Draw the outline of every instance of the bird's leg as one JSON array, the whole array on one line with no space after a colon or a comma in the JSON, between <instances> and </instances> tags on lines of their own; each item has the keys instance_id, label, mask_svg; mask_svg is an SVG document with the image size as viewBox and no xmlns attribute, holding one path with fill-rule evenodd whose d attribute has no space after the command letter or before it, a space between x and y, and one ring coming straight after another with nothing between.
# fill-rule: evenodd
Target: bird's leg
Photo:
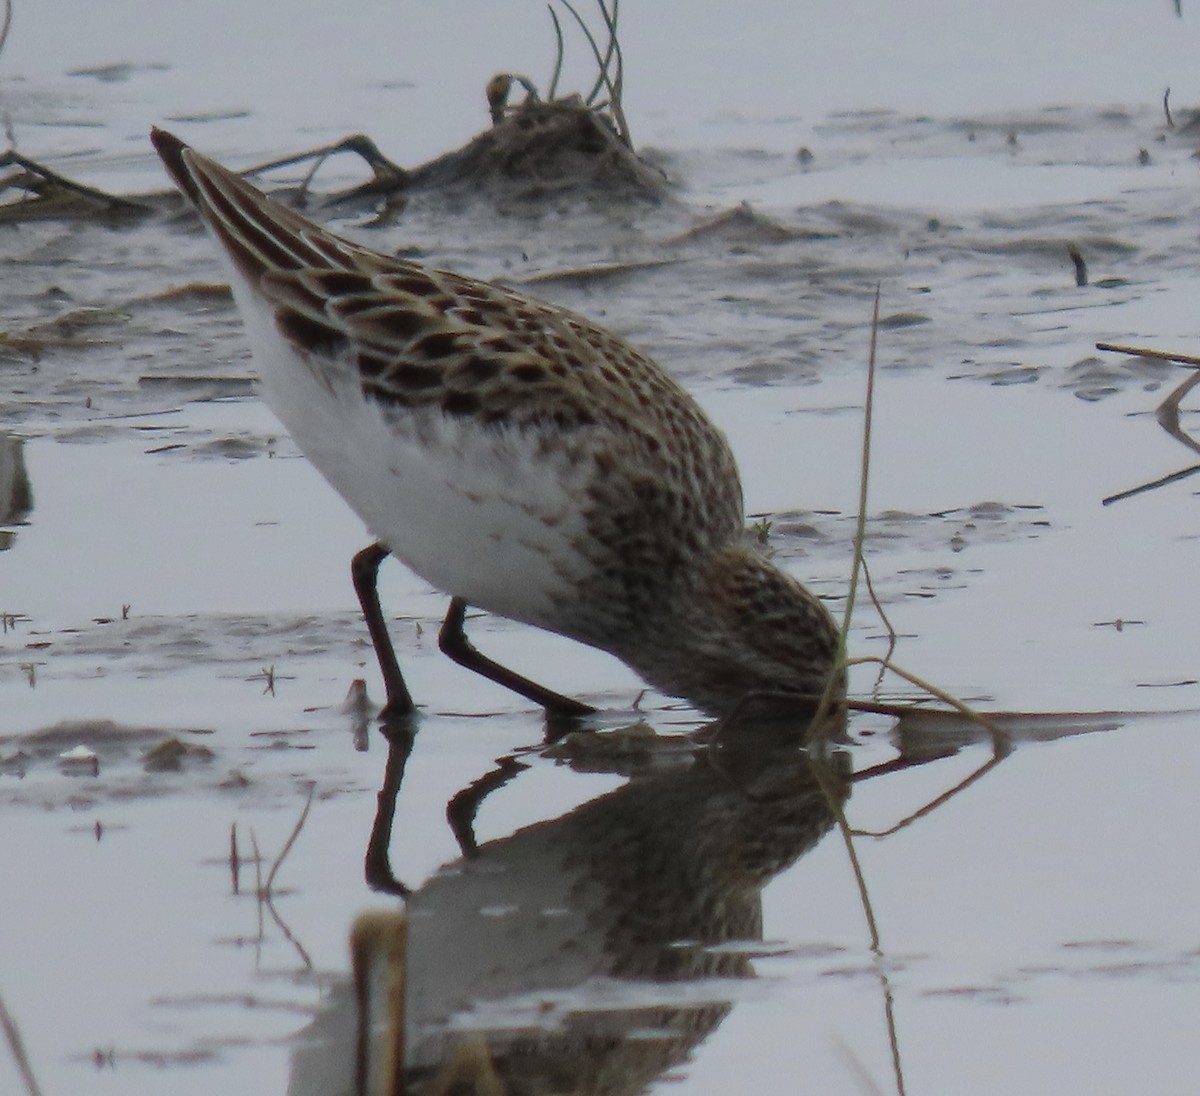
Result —
<instances>
[{"instance_id":1,"label":"bird's leg","mask_svg":"<svg viewBox=\"0 0 1200 1096\"><path fill-rule=\"evenodd\" d=\"M472 645L464 631L466 603L462 598L453 598L439 634L439 647L447 656L460 665L472 670L544 708L549 716L581 716L594 713L596 709L579 701L563 696L528 679L484 656Z\"/></svg>"},{"instance_id":2,"label":"bird's leg","mask_svg":"<svg viewBox=\"0 0 1200 1096\"><path fill-rule=\"evenodd\" d=\"M378 568L390 552L381 542L375 542L357 553L353 558L351 567L352 579L368 629L384 681L387 700L383 714L385 718L412 714L416 709L400 669L379 601L377 586Z\"/></svg>"}]
</instances>

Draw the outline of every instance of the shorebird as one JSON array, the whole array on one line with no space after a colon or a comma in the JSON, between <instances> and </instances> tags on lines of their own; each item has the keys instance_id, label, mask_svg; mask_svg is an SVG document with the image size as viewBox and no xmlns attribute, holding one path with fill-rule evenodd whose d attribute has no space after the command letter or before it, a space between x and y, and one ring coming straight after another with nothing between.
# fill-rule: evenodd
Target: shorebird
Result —
<instances>
[{"instance_id":1,"label":"shorebird","mask_svg":"<svg viewBox=\"0 0 1200 1096\"><path fill-rule=\"evenodd\" d=\"M688 393L651 359L580 315L503 287L371 251L314 224L168 133L155 129L151 137L172 178L197 209L225 256L234 296L248 333L263 397L303 453L364 521L375 542L354 556L352 576L383 674L391 716L415 709L391 645L376 589L377 568L389 552L452 600L438 642L450 657L556 714L579 715L595 710L502 667L474 649L463 629L468 604L612 652L659 690L719 717L758 697L786 709L814 706L836 672L835 692L845 685L836 667L839 632L825 606L798 581L762 556L745 538L742 488L729 443Z\"/></svg>"}]
</instances>

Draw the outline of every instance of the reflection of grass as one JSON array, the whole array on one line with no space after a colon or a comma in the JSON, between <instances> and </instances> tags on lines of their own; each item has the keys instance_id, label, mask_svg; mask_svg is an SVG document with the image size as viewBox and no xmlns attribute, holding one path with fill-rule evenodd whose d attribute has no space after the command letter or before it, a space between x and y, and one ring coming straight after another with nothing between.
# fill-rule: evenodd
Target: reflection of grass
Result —
<instances>
[{"instance_id":1,"label":"reflection of grass","mask_svg":"<svg viewBox=\"0 0 1200 1096\"><path fill-rule=\"evenodd\" d=\"M3 11L3 20L0 26L0 52L1 54L6 44L12 21L12 4L11 0L4 0Z\"/></svg>"},{"instance_id":2,"label":"reflection of grass","mask_svg":"<svg viewBox=\"0 0 1200 1096\"><path fill-rule=\"evenodd\" d=\"M264 860L259 849L255 832L251 829L250 840L255 870L255 895L258 908L258 944L265 940L263 910L266 909L279 929L296 950L306 970L312 970L313 966L311 959L304 947L291 931L274 905L275 894L274 887L276 876L299 836L308 818L315 791L315 783L310 783L306 802L292 831L273 862L265 880L261 877ZM238 847L236 823L231 827L229 861L234 894L240 893L239 881L242 858Z\"/></svg>"},{"instance_id":3,"label":"reflection of grass","mask_svg":"<svg viewBox=\"0 0 1200 1096\"><path fill-rule=\"evenodd\" d=\"M863 440L860 458L860 477L859 500L850 579L835 665L818 710L818 719L836 707L838 701L835 692L851 663L847 655L847 638L856 599L859 573L867 573L863 548L865 536L879 315L880 290L877 286L874 298L863 425ZM854 834L846 818L842 799L819 764L813 770L836 820L856 883L883 996L896 1091L902 1096L905 1091L903 1072L894 1016L894 998L885 967L881 937L863 870L854 845ZM861 1085L869 1090L880 1091L867 1071L848 1046L841 1044L839 1050ZM894 646L894 631L888 622L889 644L888 660ZM876 599L875 604L886 624L887 619Z\"/></svg>"},{"instance_id":4,"label":"reflection of grass","mask_svg":"<svg viewBox=\"0 0 1200 1096\"><path fill-rule=\"evenodd\" d=\"M905 1084L895 1018L895 1001L885 962L885 952L867 881L855 847L856 836L883 837L895 832L936 809L998 765L1012 748L1008 734L993 722L941 688L898 666L892 659L898 637L874 591L864 553L869 486L872 430L879 322L880 291L877 286L874 299L864 407L859 493L851 570L835 666L813 722L818 740L822 725L839 726L841 720L823 720L843 702L846 708L883 711L902 719L904 706L842 700L838 695L839 684L853 665L877 664L880 670L875 685L876 696L886 673L891 672L945 704L952 712L984 727L993 740L993 757L969 776L887 831L871 834L850 827L843 808L844 800L820 765L813 768L835 818L857 886L882 995L896 1094L905 1095ZM889 637L886 655L849 658L847 640L857 598L860 577ZM838 1040L838 1049L863 1088L871 1092L881 1091L850 1047ZM851 779L860 780L904 767L907 763L905 758L858 773Z\"/></svg>"},{"instance_id":5,"label":"reflection of grass","mask_svg":"<svg viewBox=\"0 0 1200 1096\"><path fill-rule=\"evenodd\" d=\"M17 1024L0 997L0 1028L3 1032L12 1057L29 1096L43 1096L34 1074Z\"/></svg>"},{"instance_id":6,"label":"reflection of grass","mask_svg":"<svg viewBox=\"0 0 1200 1096\"><path fill-rule=\"evenodd\" d=\"M1102 343L1096 343L1097 350L1122 353L1144 358L1162 360L1183 365L1196 370L1172 391L1156 410L1156 421L1169 436L1194 452L1200 453L1200 444L1180 424L1180 406L1183 399L1200 381L1200 357L1146 348L1139 348ZM1200 463L1106 497L1102 501L1106 506L1191 476L1200 471Z\"/></svg>"}]
</instances>

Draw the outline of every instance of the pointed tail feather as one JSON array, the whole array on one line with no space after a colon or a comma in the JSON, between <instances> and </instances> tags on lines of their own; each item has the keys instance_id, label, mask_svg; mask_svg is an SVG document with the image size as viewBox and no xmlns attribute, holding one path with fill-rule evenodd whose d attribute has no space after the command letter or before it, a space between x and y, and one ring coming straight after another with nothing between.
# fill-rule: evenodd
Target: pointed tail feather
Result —
<instances>
[{"instance_id":1,"label":"pointed tail feather","mask_svg":"<svg viewBox=\"0 0 1200 1096\"><path fill-rule=\"evenodd\" d=\"M170 133L154 127L149 136L175 183L192 203L240 272L256 285L264 274L274 271L373 267L372 273L387 268L387 260L338 237L263 194L243 178L202 155Z\"/></svg>"}]
</instances>

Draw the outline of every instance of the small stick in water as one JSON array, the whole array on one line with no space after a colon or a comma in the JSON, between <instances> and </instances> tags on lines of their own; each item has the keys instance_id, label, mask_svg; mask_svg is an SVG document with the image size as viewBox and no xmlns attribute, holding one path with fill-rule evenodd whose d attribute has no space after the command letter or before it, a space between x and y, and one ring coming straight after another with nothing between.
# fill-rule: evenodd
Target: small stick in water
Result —
<instances>
[{"instance_id":1,"label":"small stick in water","mask_svg":"<svg viewBox=\"0 0 1200 1096\"><path fill-rule=\"evenodd\" d=\"M1069 244L1067 248L1068 254L1074 266L1075 272L1075 282L1077 287L1085 287L1088 283L1088 273L1086 263L1081 253L1073 244Z\"/></svg>"}]
</instances>

